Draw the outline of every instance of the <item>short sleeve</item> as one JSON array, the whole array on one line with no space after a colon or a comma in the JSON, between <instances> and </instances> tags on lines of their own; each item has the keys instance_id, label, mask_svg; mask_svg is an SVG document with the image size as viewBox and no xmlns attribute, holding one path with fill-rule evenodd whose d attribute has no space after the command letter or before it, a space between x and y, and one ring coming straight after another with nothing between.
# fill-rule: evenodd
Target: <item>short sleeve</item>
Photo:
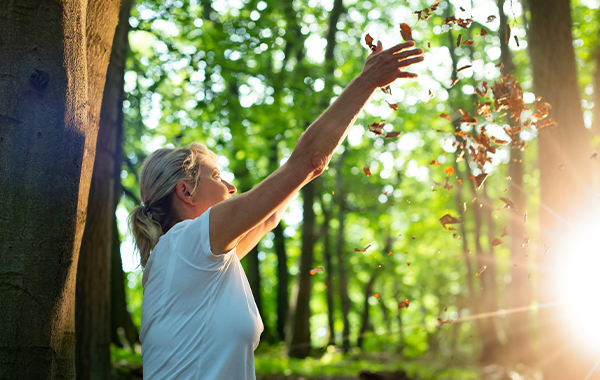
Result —
<instances>
[{"instance_id":1,"label":"short sleeve","mask_svg":"<svg viewBox=\"0 0 600 380\"><path fill-rule=\"evenodd\" d=\"M220 270L235 252L235 248L228 252L216 255L212 253L210 242L209 225L210 208L198 217L186 223L182 230L176 245L177 252L183 261L187 262L191 266L201 270L216 271Z\"/></svg>"}]
</instances>

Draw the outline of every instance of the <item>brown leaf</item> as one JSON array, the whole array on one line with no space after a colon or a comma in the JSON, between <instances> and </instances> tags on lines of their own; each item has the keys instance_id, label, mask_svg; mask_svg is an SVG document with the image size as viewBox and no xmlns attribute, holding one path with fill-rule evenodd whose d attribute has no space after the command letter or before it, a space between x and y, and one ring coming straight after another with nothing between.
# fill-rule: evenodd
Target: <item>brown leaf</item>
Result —
<instances>
[{"instance_id":1,"label":"brown leaf","mask_svg":"<svg viewBox=\"0 0 600 380\"><path fill-rule=\"evenodd\" d=\"M516 209L516 208L514 204L509 198L503 197L499 197L499 199L506 203L503 206L503 208L509 208L511 207Z\"/></svg>"},{"instance_id":2,"label":"brown leaf","mask_svg":"<svg viewBox=\"0 0 600 380\"><path fill-rule=\"evenodd\" d=\"M510 39L511 33L511 29L509 25L507 23L506 25L505 40L505 44L508 44Z\"/></svg>"},{"instance_id":3,"label":"brown leaf","mask_svg":"<svg viewBox=\"0 0 600 380\"><path fill-rule=\"evenodd\" d=\"M363 253L367 251L366 250L373 244L370 244L365 247L366 248L360 249L356 248L355 247L354 252L359 252Z\"/></svg>"},{"instance_id":4,"label":"brown leaf","mask_svg":"<svg viewBox=\"0 0 600 380\"><path fill-rule=\"evenodd\" d=\"M450 86L451 87L455 85L459 80L459 78L457 78L453 80Z\"/></svg>"},{"instance_id":5,"label":"brown leaf","mask_svg":"<svg viewBox=\"0 0 600 380\"><path fill-rule=\"evenodd\" d=\"M454 172L454 168L452 166L448 166L444 168L444 172L448 175L446 176L451 176Z\"/></svg>"},{"instance_id":6,"label":"brown leaf","mask_svg":"<svg viewBox=\"0 0 600 380\"><path fill-rule=\"evenodd\" d=\"M385 139L388 139L396 137L400 135L402 133L399 131L390 131L392 132L388 132L385 136Z\"/></svg>"},{"instance_id":7,"label":"brown leaf","mask_svg":"<svg viewBox=\"0 0 600 380\"><path fill-rule=\"evenodd\" d=\"M311 269L310 272L311 275L315 275L318 272L323 271L323 268L321 267L316 267L318 268Z\"/></svg>"},{"instance_id":8,"label":"brown leaf","mask_svg":"<svg viewBox=\"0 0 600 380\"><path fill-rule=\"evenodd\" d=\"M459 34L457 38L457 42L456 43L457 47L460 47L462 39L462 34Z\"/></svg>"},{"instance_id":9,"label":"brown leaf","mask_svg":"<svg viewBox=\"0 0 600 380\"><path fill-rule=\"evenodd\" d=\"M520 44L519 46L519 40L517 35L514 35L514 38L516 43L519 48Z\"/></svg>"},{"instance_id":10,"label":"brown leaf","mask_svg":"<svg viewBox=\"0 0 600 380\"><path fill-rule=\"evenodd\" d=\"M496 16L494 15L490 15L489 17L488 15L487 22L488 23L489 23L493 22L496 18Z\"/></svg>"},{"instance_id":11,"label":"brown leaf","mask_svg":"<svg viewBox=\"0 0 600 380\"><path fill-rule=\"evenodd\" d=\"M462 42L461 44L464 45L473 45L474 43L474 41L470 39L466 39L468 40Z\"/></svg>"},{"instance_id":12,"label":"brown leaf","mask_svg":"<svg viewBox=\"0 0 600 380\"><path fill-rule=\"evenodd\" d=\"M485 265L483 266L482 266L476 274L476 276L479 276L486 270L487 266Z\"/></svg>"},{"instance_id":13,"label":"brown leaf","mask_svg":"<svg viewBox=\"0 0 600 380\"><path fill-rule=\"evenodd\" d=\"M492 238L491 241L491 246L493 247L503 244L502 240L501 240L497 238Z\"/></svg>"},{"instance_id":14,"label":"brown leaf","mask_svg":"<svg viewBox=\"0 0 600 380\"><path fill-rule=\"evenodd\" d=\"M481 30L480 35L483 36L487 35L488 33L487 29L483 28L481 28Z\"/></svg>"},{"instance_id":15,"label":"brown leaf","mask_svg":"<svg viewBox=\"0 0 600 380\"><path fill-rule=\"evenodd\" d=\"M445 113L440 113L439 116L448 120L449 121L451 121L449 115Z\"/></svg>"},{"instance_id":16,"label":"brown leaf","mask_svg":"<svg viewBox=\"0 0 600 380\"><path fill-rule=\"evenodd\" d=\"M477 176L470 176L470 177L474 182L476 186L476 189L479 189L483 184L488 175L489 174L483 173L482 173Z\"/></svg>"},{"instance_id":17,"label":"brown leaf","mask_svg":"<svg viewBox=\"0 0 600 380\"><path fill-rule=\"evenodd\" d=\"M440 218L441 225L442 223L443 228L447 229L446 225L450 224L460 224L461 222L457 219L453 217L449 214L447 214Z\"/></svg>"},{"instance_id":18,"label":"brown leaf","mask_svg":"<svg viewBox=\"0 0 600 380\"><path fill-rule=\"evenodd\" d=\"M406 298L398 304L398 309L407 308L409 307L409 304L410 302L408 298Z\"/></svg>"},{"instance_id":19,"label":"brown leaf","mask_svg":"<svg viewBox=\"0 0 600 380\"><path fill-rule=\"evenodd\" d=\"M375 52L376 48L376 46L377 45L373 44L374 39L369 35L371 34L367 34L365 37L365 41L367 45L371 50L373 52Z\"/></svg>"},{"instance_id":20,"label":"brown leaf","mask_svg":"<svg viewBox=\"0 0 600 380\"><path fill-rule=\"evenodd\" d=\"M506 229L507 229L507 226L504 226L503 230L503 234L502 232L501 237L504 237L508 235L508 233Z\"/></svg>"},{"instance_id":21,"label":"brown leaf","mask_svg":"<svg viewBox=\"0 0 600 380\"><path fill-rule=\"evenodd\" d=\"M366 167L364 167L363 170L365 175L368 177L372 175L372 172L370 168Z\"/></svg>"},{"instance_id":22,"label":"brown leaf","mask_svg":"<svg viewBox=\"0 0 600 380\"><path fill-rule=\"evenodd\" d=\"M457 73L461 71L472 67L472 65L466 65L456 70Z\"/></svg>"},{"instance_id":23,"label":"brown leaf","mask_svg":"<svg viewBox=\"0 0 600 380\"><path fill-rule=\"evenodd\" d=\"M433 97L433 92L432 94L431 90L429 90L429 96L427 101L425 102L428 103Z\"/></svg>"},{"instance_id":24,"label":"brown leaf","mask_svg":"<svg viewBox=\"0 0 600 380\"><path fill-rule=\"evenodd\" d=\"M369 131L373 132L374 134L378 136L383 134L383 132L384 124L385 120L380 123L378 123L376 122L368 126Z\"/></svg>"},{"instance_id":25,"label":"brown leaf","mask_svg":"<svg viewBox=\"0 0 600 380\"><path fill-rule=\"evenodd\" d=\"M413 41L411 28L410 27L408 24L404 23L400 23L400 32L402 36L402 38L406 41Z\"/></svg>"},{"instance_id":26,"label":"brown leaf","mask_svg":"<svg viewBox=\"0 0 600 380\"><path fill-rule=\"evenodd\" d=\"M447 320L445 320L445 321L438 317L437 320L439 326L440 324L440 326L445 324L450 323L453 321L449 319Z\"/></svg>"},{"instance_id":27,"label":"brown leaf","mask_svg":"<svg viewBox=\"0 0 600 380\"><path fill-rule=\"evenodd\" d=\"M390 104L390 103L386 101L386 102L389 106L389 107L395 111L399 110L398 109L398 105L396 103L392 104Z\"/></svg>"},{"instance_id":28,"label":"brown leaf","mask_svg":"<svg viewBox=\"0 0 600 380\"><path fill-rule=\"evenodd\" d=\"M379 293L375 293L374 292L373 297L378 298L380 298L380 294Z\"/></svg>"}]
</instances>

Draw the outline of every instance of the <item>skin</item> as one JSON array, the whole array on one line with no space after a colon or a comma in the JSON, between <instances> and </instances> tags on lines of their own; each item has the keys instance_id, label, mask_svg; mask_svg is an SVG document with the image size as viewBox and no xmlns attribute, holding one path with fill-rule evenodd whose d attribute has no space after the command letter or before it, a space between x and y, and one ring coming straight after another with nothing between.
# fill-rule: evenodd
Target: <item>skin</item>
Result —
<instances>
[{"instance_id":1,"label":"skin","mask_svg":"<svg viewBox=\"0 0 600 380\"><path fill-rule=\"evenodd\" d=\"M329 108L303 133L288 161L250 191L231 197L236 191L234 186L219 178L214 176L213 167L203 168L198 190L194 196L192 184L181 181L176 187L175 207L181 219L195 218L211 207L209 226L210 244L214 254L225 253L237 246L237 253L240 258L253 248L261 238L278 224L285 209L296 193L306 184L326 170L328 164L334 152L346 136L358 115L376 89L387 86L400 78L415 78L417 74L402 71L404 67L423 61L423 49L405 50L414 46L414 42L410 41L395 46L384 51L379 41L375 52L369 56L362 71L346 88Z\"/></svg>"},{"instance_id":2,"label":"skin","mask_svg":"<svg viewBox=\"0 0 600 380\"><path fill-rule=\"evenodd\" d=\"M211 207L220 202L230 199L237 191L236 187L220 177L220 170L214 164L206 164L201 166L201 171L200 180L194 193L194 184L186 181L181 181L176 185L175 192L176 196L175 207L176 212L179 216L180 220L191 219L198 217ZM277 226L288 204L286 204L274 213L264 222L246 233L236 246L236 253L239 259L243 258L260 240L263 236Z\"/></svg>"}]
</instances>

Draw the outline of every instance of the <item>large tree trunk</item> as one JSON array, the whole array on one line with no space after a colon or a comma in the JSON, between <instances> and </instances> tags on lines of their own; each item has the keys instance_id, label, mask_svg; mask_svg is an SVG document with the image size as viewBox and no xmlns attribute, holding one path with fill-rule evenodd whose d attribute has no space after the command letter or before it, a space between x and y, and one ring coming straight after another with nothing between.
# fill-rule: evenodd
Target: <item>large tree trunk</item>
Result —
<instances>
[{"instance_id":1,"label":"large tree trunk","mask_svg":"<svg viewBox=\"0 0 600 380\"><path fill-rule=\"evenodd\" d=\"M116 206L115 197L116 181L120 181L122 112L122 105L124 97L124 80L125 60L128 48L129 17L132 0L124 0L119 16L119 22L116 29L105 84L100 116L96 153L88 203L86 226L83 234L77 271L75 319L76 347L76 369L77 379L109 379L111 371L110 346L111 341L110 328L110 278L113 225L116 219L115 212Z\"/></svg>"},{"instance_id":2,"label":"large tree trunk","mask_svg":"<svg viewBox=\"0 0 600 380\"><path fill-rule=\"evenodd\" d=\"M98 121L106 72L119 10L119 1L62 1L49 2L11 1L3 3L0 18L0 147L0 209L4 210L0 222L0 299L4 300L0 313L0 379L71 379L75 377L75 282L79 250L85 224L88 196L94 160Z\"/></svg>"},{"instance_id":3,"label":"large tree trunk","mask_svg":"<svg viewBox=\"0 0 600 380\"><path fill-rule=\"evenodd\" d=\"M572 44L570 2L566 0L530 0L531 21L529 31L529 40L535 93L553 106L549 116L558 122L558 127L540 129L539 136L541 201L540 214L540 237L549 247L547 254L538 254L540 304L557 301L555 285L557 276L564 264L564 259L574 253L569 245L574 243L569 235L578 225L584 209L593 210L588 192L591 192L589 169L591 151L588 144L588 132L584 126L577 80L575 57ZM557 316L562 310L553 307L539 309L540 345L544 351L542 356L546 364L544 368L544 380L584 378L594 362L586 363L586 353L573 340L578 336L566 332L569 322Z\"/></svg>"}]
</instances>

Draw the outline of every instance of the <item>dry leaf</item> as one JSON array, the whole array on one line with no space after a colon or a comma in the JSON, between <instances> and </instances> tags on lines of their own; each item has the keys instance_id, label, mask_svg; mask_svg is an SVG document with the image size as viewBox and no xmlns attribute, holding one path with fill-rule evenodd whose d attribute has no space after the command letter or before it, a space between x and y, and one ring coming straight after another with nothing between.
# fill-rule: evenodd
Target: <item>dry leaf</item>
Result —
<instances>
[{"instance_id":1,"label":"dry leaf","mask_svg":"<svg viewBox=\"0 0 600 380\"><path fill-rule=\"evenodd\" d=\"M447 320L445 320L445 321L438 317L437 320L439 326L440 324L440 326L445 324L450 323L453 321L449 319Z\"/></svg>"},{"instance_id":2,"label":"dry leaf","mask_svg":"<svg viewBox=\"0 0 600 380\"><path fill-rule=\"evenodd\" d=\"M448 120L449 121L451 121L449 115L445 113L440 113L439 116Z\"/></svg>"},{"instance_id":3,"label":"dry leaf","mask_svg":"<svg viewBox=\"0 0 600 380\"><path fill-rule=\"evenodd\" d=\"M483 266L482 266L476 274L476 276L479 276L486 270L487 266L485 265Z\"/></svg>"},{"instance_id":4,"label":"dry leaf","mask_svg":"<svg viewBox=\"0 0 600 380\"><path fill-rule=\"evenodd\" d=\"M388 102L386 100L386 103L388 103L389 107L395 111L399 110L398 109L398 105L396 103L392 104L391 104Z\"/></svg>"},{"instance_id":5,"label":"dry leaf","mask_svg":"<svg viewBox=\"0 0 600 380\"><path fill-rule=\"evenodd\" d=\"M354 252L359 252L363 253L367 251L366 250L373 244L370 244L365 247L366 248L360 249L356 248L355 247Z\"/></svg>"},{"instance_id":6,"label":"dry leaf","mask_svg":"<svg viewBox=\"0 0 600 380\"><path fill-rule=\"evenodd\" d=\"M376 46L377 45L373 44L374 39L369 35L371 34L367 34L365 37L365 41L367 45L371 50L373 52L375 52L376 48Z\"/></svg>"},{"instance_id":7,"label":"dry leaf","mask_svg":"<svg viewBox=\"0 0 600 380\"><path fill-rule=\"evenodd\" d=\"M488 33L487 29L483 28L481 28L481 30L480 35L483 36L487 35Z\"/></svg>"},{"instance_id":8,"label":"dry leaf","mask_svg":"<svg viewBox=\"0 0 600 380\"><path fill-rule=\"evenodd\" d=\"M428 103L433 97L433 92L432 94L431 90L429 90L429 96L427 101L425 102Z\"/></svg>"},{"instance_id":9,"label":"dry leaf","mask_svg":"<svg viewBox=\"0 0 600 380\"><path fill-rule=\"evenodd\" d=\"M413 41L411 28L410 27L408 24L404 23L400 23L400 32L402 36L402 38L406 41Z\"/></svg>"},{"instance_id":10,"label":"dry leaf","mask_svg":"<svg viewBox=\"0 0 600 380\"><path fill-rule=\"evenodd\" d=\"M501 207L504 208L509 208L511 207L516 209L515 205L514 204L509 198L503 197L499 197L499 199L506 203Z\"/></svg>"},{"instance_id":11,"label":"dry leaf","mask_svg":"<svg viewBox=\"0 0 600 380\"><path fill-rule=\"evenodd\" d=\"M315 275L318 272L323 271L323 268L321 267L316 267L318 268L311 269L310 272L311 275Z\"/></svg>"},{"instance_id":12,"label":"dry leaf","mask_svg":"<svg viewBox=\"0 0 600 380\"><path fill-rule=\"evenodd\" d=\"M470 39L466 39L468 40L462 42L461 44L464 45L473 45L474 43L474 41Z\"/></svg>"},{"instance_id":13,"label":"dry leaf","mask_svg":"<svg viewBox=\"0 0 600 380\"><path fill-rule=\"evenodd\" d=\"M519 42L518 36L516 35L514 35L514 38L516 43L518 47L520 47Z\"/></svg>"},{"instance_id":14,"label":"dry leaf","mask_svg":"<svg viewBox=\"0 0 600 380\"><path fill-rule=\"evenodd\" d=\"M488 23L489 23L493 22L496 18L496 16L494 15L490 15L489 17L488 15L487 22Z\"/></svg>"},{"instance_id":15,"label":"dry leaf","mask_svg":"<svg viewBox=\"0 0 600 380\"><path fill-rule=\"evenodd\" d=\"M472 65L466 65L456 70L457 73L461 71L472 67Z\"/></svg>"},{"instance_id":16,"label":"dry leaf","mask_svg":"<svg viewBox=\"0 0 600 380\"><path fill-rule=\"evenodd\" d=\"M504 226L503 230L503 234L502 232L501 237L504 237L508 235L507 228L507 226Z\"/></svg>"},{"instance_id":17,"label":"dry leaf","mask_svg":"<svg viewBox=\"0 0 600 380\"><path fill-rule=\"evenodd\" d=\"M406 298L398 304L398 309L407 308L409 307L409 304L410 302L408 298Z\"/></svg>"},{"instance_id":18,"label":"dry leaf","mask_svg":"<svg viewBox=\"0 0 600 380\"><path fill-rule=\"evenodd\" d=\"M451 176L454 172L454 168L452 166L448 166L444 168L444 172L448 175L446 176Z\"/></svg>"},{"instance_id":19,"label":"dry leaf","mask_svg":"<svg viewBox=\"0 0 600 380\"><path fill-rule=\"evenodd\" d=\"M380 123L378 123L376 122L368 126L368 130L372 132L376 135L378 136L383 134L384 122L386 121L384 120Z\"/></svg>"},{"instance_id":20,"label":"dry leaf","mask_svg":"<svg viewBox=\"0 0 600 380\"><path fill-rule=\"evenodd\" d=\"M380 297L380 294L379 293L375 293L374 292L373 297L378 298Z\"/></svg>"},{"instance_id":21,"label":"dry leaf","mask_svg":"<svg viewBox=\"0 0 600 380\"><path fill-rule=\"evenodd\" d=\"M509 25L507 23L506 28L505 39L505 43L508 44L510 39L511 33L511 29Z\"/></svg>"},{"instance_id":22,"label":"dry leaf","mask_svg":"<svg viewBox=\"0 0 600 380\"><path fill-rule=\"evenodd\" d=\"M398 136L402 133L399 131L390 131L392 132L388 132L385 136L385 139L393 138Z\"/></svg>"},{"instance_id":23,"label":"dry leaf","mask_svg":"<svg viewBox=\"0 0 600 380\"><path fill-rule=\"evenodd\" d=\"M474 182L476 186L476 189L479 189L483 184L488 175L489 174L483 173L482 173L477 176L472 176L470 177Z\"/></svg>"},{"instance_id":24,"label":"dry leaf","mask_svg":"<svg viewBox=\"0 0 600 380\"><path fill-rule=\"evenodd\" d=\"M457 219L453 217L449 214L447 214L440 218L441 225L442 223L443 228L447 229L446 225L451 224L460 224L461 222Z\"/></svg>"},{"instance_id":25,"label":"dry leaf","mask_svg":"<svg viewBox=\"0 0 600 380\"><path fill-rule=\"evenodd\" d=\"M364 174L368 177L372 175L371 169L366 167L364 169L363 167Z\"/></svg>"},{"instance_id":26,"label":"dry leaf","mask_svg":"<svg viewBox=\"0 0 600 380\"><path fill-rule=\"evenodd\" d=\"M457 38L457 42L456 43L457 47L460 47L462 39L462 34L459 34Z\"/></svg>"},{"instance_id":27,"label":"dry leaf","mask_svg":"<svg viewBox=\"0 0 600 380\"><path fill-rule=\"evenodd\" d=\"M497 238L492 238L491 241L491 246L493 247L503 244L502 240L501 240Z\"/></svg>"},{"instance_id":28,"label":"dry leaf","mask_svg":"<svg viewBox=\"0 0 600 380\"><path fill-rule=\"evenodd\" d=\"M459 78L457 78L453 80L450 86L451 87L455 85L459 80Z\"/></svg>"}]
</instances>

